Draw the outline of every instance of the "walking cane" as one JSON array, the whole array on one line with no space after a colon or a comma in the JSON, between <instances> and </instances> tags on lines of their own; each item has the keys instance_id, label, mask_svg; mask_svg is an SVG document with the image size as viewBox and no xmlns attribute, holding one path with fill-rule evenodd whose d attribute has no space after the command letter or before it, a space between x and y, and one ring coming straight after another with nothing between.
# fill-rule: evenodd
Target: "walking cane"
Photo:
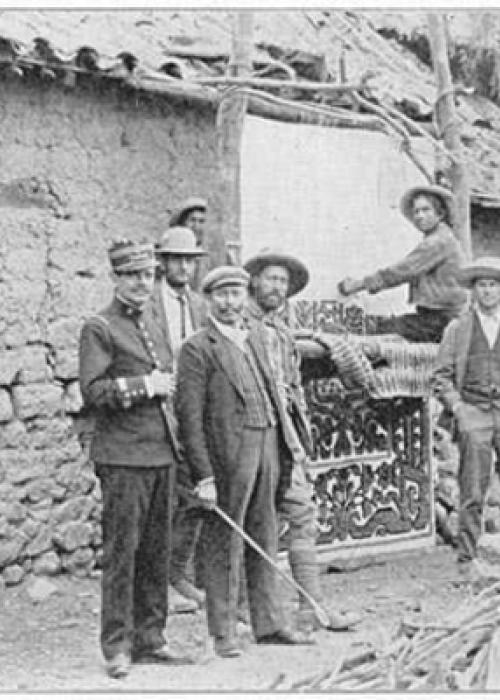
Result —
<instances>
[{"instance_id":1,"label":"walking cane","mask_svg":"<svg viewBox=\"0 0 500 700\"><path fill-rule=\"evenodd\" d=\"M329 628L330 622L328 614L316 600L298 583L290 576L278 566L276 562L251 537L218 506L215 504L207 507L212 510L222 519L253 549L287 582L305 598L309 602L318 621L323 628ZM179 492L183 495L187 496L199 502L201 500L189 490L180 487Z\"/></svg>"}]
</instances>

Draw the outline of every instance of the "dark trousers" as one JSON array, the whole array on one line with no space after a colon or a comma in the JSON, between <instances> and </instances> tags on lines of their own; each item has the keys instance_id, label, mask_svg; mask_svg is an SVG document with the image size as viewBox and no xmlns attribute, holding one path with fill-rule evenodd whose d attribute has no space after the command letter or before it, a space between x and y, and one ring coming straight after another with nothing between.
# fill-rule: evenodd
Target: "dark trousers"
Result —
<instances>
[{"instance_id":1,"label":"dark trousers","mask_svg":"<svg viewBox=\"0 0 500 700\"><path fill-rule=\"evenodd\" d=\"M169 580L174 585L184 578L194 579L194 567L193 560L195 556L197 542L201 531L203 512L199 507L192 506L180 495L174 515L172 529L172 548L169 571Z\"/></svg>"},{"instance_id":2,"label":"dark trousers","mask_svg":"<svg viewBox=\"0 0 500 700\"><path fill-rule=\"evenodd\" d=\"M135 467L98 464L96 468L101 484L103 503L102 520L103 540L101 628L101 646L104 658L108 661L121 651L128 654L157 648L165 643L164 632L167 615L167 592L170 516L171 508L173 467Z\"/></svg>"},{"instance_id":3,"label":"dark trousers","mask_svg":"<svg viewBox=\"0 0 500 700\"><path fill-rule=\"evenodd\" d=\"M453 317L451 313L447 311L422 307L417 307L415 313L404 314L399 316L383 317L377 317L375 327L371 332L377 334L396 334L401 336L407 340L413 342L427 342L438 343L441 341L444 330Z\"/></svg>"},{"instance_id":4,"label":"dark trousers","mask_svg":"<svg viewBox=\"0 0 500 700\"><path fill-rule=\"evenodd\" d=\"M242 557L244 557L244 571L246 578L251 623L256 637L272 633L282 628L284 623L280 600L280 590L276 573L253 549L244 546L242 538L236 533L215 513L207 511L202 530L202 538L204 551L204 579L206 585L208 632L215 637L235 636L236 628ZM263 429L243 429L238 456L223 477L216 475L219 506L239 525L274 559L277 554L278 535L275 501L279 469L277 435L275 428Z\"/></svg>"},{"instance_id":5,"label":"dark trousers","mask_svg":"<svg viewBox=\"0 0 500 700\"><path fill-rule=\"evenodd\" d=\"M498 455L500 448L500 411L496 409L484 411L471 404L464 404L464 417L459 428L459 438L460 460L458 479L460 490L460 501L458 551L458 560L465 561L474 558L477 552L477 543L482 531L482 519L485 496L489 486L492 467L492 450L495 449Z\"/></svg>"}]
</instances>

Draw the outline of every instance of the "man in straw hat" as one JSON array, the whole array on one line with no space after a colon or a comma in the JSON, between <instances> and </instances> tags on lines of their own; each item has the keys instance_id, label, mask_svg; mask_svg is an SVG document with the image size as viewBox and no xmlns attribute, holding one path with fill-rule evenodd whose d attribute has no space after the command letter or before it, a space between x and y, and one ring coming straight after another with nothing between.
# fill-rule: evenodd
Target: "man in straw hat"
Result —
<instances>
[{"instance_id":1,"label":"man in straw hat","mask_svg":"<svg viewBox=\"0 0 500 700\"><path fill-rule=\"evenodd\" d=\"M273 374L277 384L291 433L295 439L291 471L282 470L282 484L278 496L278 508L280 520L287 530L286 538L290 568L294 578L314 599L321 601L320 571L316 553L317 525L317 513L312 498L312 487L306 476L307 455L311 453L310 428L307 417L307 410L301 382L299 353L291 331L295 325L288 299L301 291L307 284L309 277L308 269L296 257L282 252L265 249L247 261L244 267L250 275L250 296L247 308L249 316L264 323L263 339L267 349ZM359 620L356 616L333 611L329 614L331 630L344 630ZM314 620L313 611L307 600L300 598L300 619L309 626Z\"/></svg>"},{"instance_id":2,"label":"man in straw hat","mask_svg":"<svg viewBox=\"0 0 500 700\"><path fill-rule=\"evenodd\" d=\"M442 340L432 380L432 386L438 398L454 418L457 430L460 453L460 463L458 475L460 490L460 507L458 549L458 561L468 564L476 558L477 541L481 533L484 499L489 484L492 465L492 447L498 454L500 443L500 257L485 257L477 259L461 269L458 280L466 287L472 290L473 305L470 310L449 324Z\"/></svg>"},{"instance_id":3,"label":"man in straw hat","mask_svg":"<svg viewBox=\"0 0 500 700\"><path fill-rule=\"evenodd\" d=\"M268 361L259 323L250 328L244 321L249 274L238 266L222 266L214 269L205 276L201 286L209 301L208 325L184 343L180 352L176 401L181 442L196 486L195 493L209 506L216 503L272 557L276 557L278 540L275 501L281 461L290 458L294 445ZM280 601L280 591L275 571L252 548L244 550L243 541L215 512L208 510L203 525L204 554L207 615L209 632L214 639L215 652L222 657L234 657L242 654L237 639L238 600L241 562L244 556L244 572L247 581L251 623L257 642L261 644L290 644L307 643L308 639L286 628Z\"/></svg>"},{"instance_id":4,"label":"man in straw hat","mask_svg":"<svg viewBox=\"0 0 500 700\"><path fill-rule=\"evenodd\" d=\"M207 253L197 244L194 232L185 226L175 226L165 231L156 249L161 265L161 276L156 285L154 293L155 304L160 310L160 315L165 336L173 351L175 368L181 344L201 326L206 316L206 301L189 287L195 272L197 261ZM170 566L169 607L171 612L193 612L204 604L204 593L189 580L188 568L193 559L196 543L201 526L200 509L192 506L180 495L173 522L172 547ZM178 479L186 475L179 469Z\"/></svg>"},{"instance_id":5,"label":"man in straw hat","mask_svg":"<svg viewBox=\"0 0 500 700\"><path fill-rule=\"evenodd\" d=\"M101 646L109 675L115 678L126 676L133 661L174 663L183 660L173 654L164 636L167 613L166 587L167 583L169 526L175 466L179 455L172 404L174 385L172 378L172 352L163 334L158 314L150 302L154 281L155 262L153 246L120 239L110 247L109 254L115 291L111 304L84 323L80 340L80 384L85 407L96 415L96 423L90 453L101 483L103 502L102 522L103 532Z\"/></svg>"},{"instance_id":6,"label":"man in straw hat","mask_svg":"<svg viewBox=\"0 0 500 700\"><path fill-rule=\"evenodd\" d=\"M448 189L435 185L419 185L408 190L402 198L400 207L403 214L425 237L404 259L359 280L346 278L339 283L338 288L342 294L348 295L364 290L373 294L405 283L409 283L409 302L416 305L415 313L379 319L379 326L376 332L398 334L410 341L423 342L440 342L446 324L459 314L466 300L466 295L457 280L457 272L464 259L462 250L450 227L450 209L454 197Z\"/></svg>"}]
</instances>

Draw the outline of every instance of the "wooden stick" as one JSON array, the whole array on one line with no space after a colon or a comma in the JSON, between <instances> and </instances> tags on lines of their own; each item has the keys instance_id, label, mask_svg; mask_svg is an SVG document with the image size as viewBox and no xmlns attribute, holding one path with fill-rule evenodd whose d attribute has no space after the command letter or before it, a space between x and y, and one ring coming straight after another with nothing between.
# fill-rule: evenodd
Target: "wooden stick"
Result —
<instances>
[{"instance_id":1,"label":"wooden stick","mask_svg":"<svg viewBox=\"0 0 500 700\"><path fill-rule=\"evenodd\" d=\"M332 94L340 94L361 89L361 84L343 84L324 82L288 80L265 78L261 78L250 76L241 77L226 76L222 77L209 77L196 79L197 84L211 86L240 86L253 87L263 89L272 89L281 88L305 90L306 91L324 92Z\"/></svg>"}]
</instances>

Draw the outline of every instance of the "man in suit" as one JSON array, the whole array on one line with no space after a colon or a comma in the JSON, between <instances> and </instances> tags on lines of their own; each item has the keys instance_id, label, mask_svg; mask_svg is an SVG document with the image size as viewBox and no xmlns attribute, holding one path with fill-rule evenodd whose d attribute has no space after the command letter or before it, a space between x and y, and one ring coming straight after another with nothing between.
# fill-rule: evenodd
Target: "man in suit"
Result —
<instances>
[{"instance_id":1,"label":"man in suit","mask_svg":"<svg viewBox=\"0 0 500 700\"><path fill-rule=\"evenodd\" d=\"M197 243L193 231L183 226L176 226L166 230L156 250L161 264L161 275L154 289L154 303L159 309L165 333L172 348L175 369L181 344L201 326L206 316L206 301L189 287L195 271L197 262L206 253ZM188 502L181 495L178 499L173 521L170 572L169 604L171 612L193 612L204 604L205 594L191 582L187 573L189 565L193 558L201 525L201 510ZM181 479L184 473L179 470L177 478ZM184 486L189 488L189 484L184 481Z\"/></svg>"},{"instance_id":2,"label":"man in suit","mask_svg":"<svg viewBox=\"0 0 500 700\"><path fill-rule=\"evenodd\" d=\"M305 287L309 278L308 270L297 257L267 248L247 261L244 267L251 276L249 301L247 307L249 317L263 322L265 330L263 336L274 377L277 383L285 414L290 422L290 432L296 436L292 470L279 492L278 513L286 533L286 542L290 567L294 579L317 601L321 601L320 571L316 553L317 517L311 484L307 478L307 458L312 452L310 429L300 372L300 356L292 334L293 324L292 310L287 301ZM359 617L330 610L330 630L344 630L358 621ZM308 601L300 597L300 618L306 626L315 625L313 611Z\"/></svg>"},{"instance_id":3,"label":"man in suit","mask_svg":"<svg viewBox=\"0 0 500 700\"><path fill-rule=\"evenodd\" d=\"M260 335L261 324L244 325L243 314L247 299L248 273L240 267L224 266L213 269L203 280L202 288L209 300L209 315L206 327L187 340L182 347L179 359L176 404L181 439L187 463L192 473L196 494L208 505L216 503L272 557L277 553L277 520L275 502L281 464L290 464L293 443ZM286 628L280 603L280 593L276 573L254 550L247 548L244 554L242 540L215 512L208 511L203 526L208 625L216 653L224 657L238 656L241 652L236 639L237 612L241 561L244 557L251 623L258 644L286 644L307 643L307 639Z\"/></svg>"},{"instance_id":4,"label":"man in suit","mask_svg":"<svg viewBox=\"0 0 500 700\"><path fill-rule=\"evenodd\" d=\"M498 459L500 444L500 258L484 256L463 267L458 277L461 283L472 290L473 305L471 309L449 324L443 337L432 379L433 390L447 411L453 416L458 435L460 458L458 477L460 492L460 502L458 548L458 560L462 568L473 574L478 540L481 534L484 499L489 485L492 466L492 452L494 448Z\"/></svg>"},{"instance_id":5,"label":"man in suit","mask_svg":"<svg viewBox=\"0 0 500 700\"><path fill-rule=\"evenodd\" d=\"M457 280L458 269L464 261L463 251L450 226L451 210L453 195L448 189L435 185L419 185L408 190L402 197L400 207L403 214L423 235L423 240L404 258L359 280L346 278L339 283L338 288L343 295L350 295L365 289L372 294L407 283L409 287L409 303L416 307L414 312L397 316L379 317L376 332L397 334L410 341L419 342L440 342L444 329L451 320L459 315L466 301L466 295Z\"/></svg>"},{"instance_id":6,"label":"man in suit","mask_svg":"<svg viewBox=\"0 0 500 700\"><path fill-rule=\"evenodd\" d=\"M103 535L101 645L109 675L117 679L127 675L132 661L173 662L180 661L172 652L164 636L167 613L166 591L168 568L168 546L173 482L179 449L175 434L176 428L172 407L174 384L172 377L172 352L150 299L153 288L155 264L153 246L121 239L109 249L115 293L111 304L84 323L80 340L80 384L85 407L95 414L95 428L90 451L101 484L103 503L102 521Z\"/></svg>"}]
</instances>

